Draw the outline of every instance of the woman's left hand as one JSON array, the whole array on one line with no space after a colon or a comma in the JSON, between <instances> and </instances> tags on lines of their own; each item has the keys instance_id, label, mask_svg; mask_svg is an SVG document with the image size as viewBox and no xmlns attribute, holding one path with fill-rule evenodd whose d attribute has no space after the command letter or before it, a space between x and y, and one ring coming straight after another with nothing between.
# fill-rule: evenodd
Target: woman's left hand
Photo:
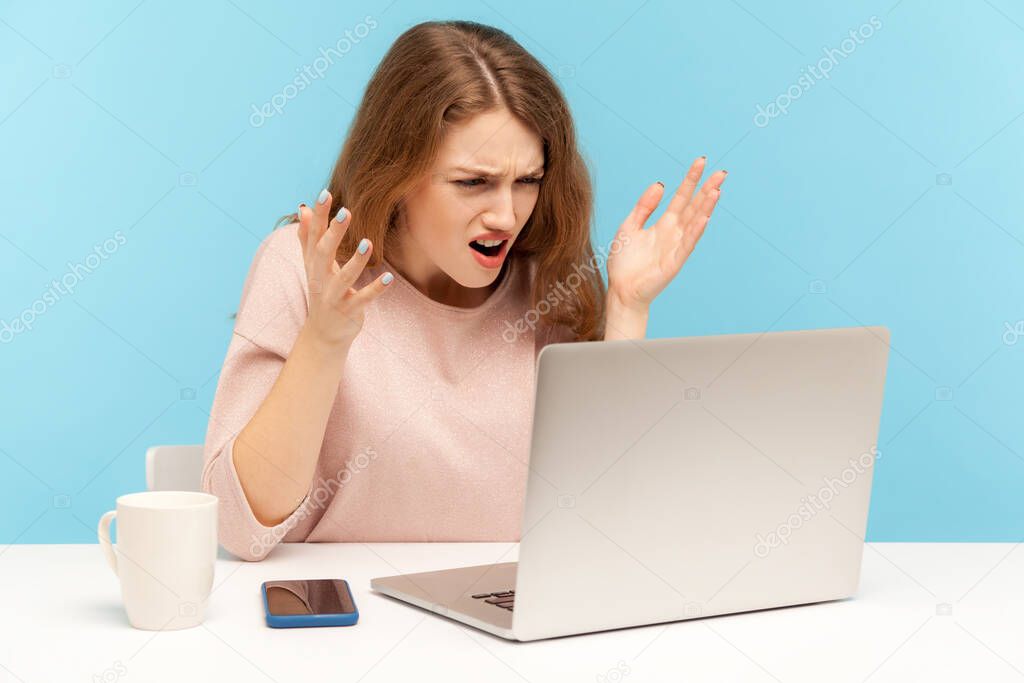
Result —
<instances>
[{"instance_id":1,"label":"woman's left hand","mask_svg":"<svg viewBox=\"0 0 1024 683\"><path fill-rule=\"evenodd\" d=\"M620 327L629 326L626 320L641 317L645 320L650 303L678 273L699 240L720 196L720 188L726 176L726 171L717 171L711 175L695 196L694 192L704 170L707 157L700 157L693 163L662 216L648 229L643 226L659 204L666 189L661 183L655 183L646 190L619 229L615 238L618 248L610 251L607 264L609 283L609 317L618 316L624 320ZM615 321L609 319L609 327L613 327Z\"/></svg>"}]
</instances>

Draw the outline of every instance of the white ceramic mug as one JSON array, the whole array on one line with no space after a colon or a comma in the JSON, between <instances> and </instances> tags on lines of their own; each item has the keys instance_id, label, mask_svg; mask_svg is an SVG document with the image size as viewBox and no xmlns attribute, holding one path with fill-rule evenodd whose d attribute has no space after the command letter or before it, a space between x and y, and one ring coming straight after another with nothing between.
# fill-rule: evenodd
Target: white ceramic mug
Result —
<instances>
[{"instance_id":1,"label":"white ceramic mug","mask_svg":"<svg viewBox=\"0 0 1024 683\"><path fill-rule=\"evenodd\" d=\"M202 623L213 582L217 548L217 497L207 493L183 491L148 491L118 496L115 510L107 512L101 517L98 527L99 543L111 567L120 580L123 601L131 626L145 630L172 630L193 627ZM117 545L111 546L110 523L117 517Z\"/></svg>"}]
</instances>

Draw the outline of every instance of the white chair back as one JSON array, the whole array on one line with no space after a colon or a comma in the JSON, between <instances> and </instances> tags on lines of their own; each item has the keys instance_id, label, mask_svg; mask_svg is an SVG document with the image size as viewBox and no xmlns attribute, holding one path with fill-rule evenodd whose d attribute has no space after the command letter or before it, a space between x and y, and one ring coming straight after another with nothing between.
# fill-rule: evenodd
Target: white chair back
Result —
<instances>
[{"instance_id":1,"label":"white chair back","mask_svg":"<svg viewBox=\"0 0 1024 683\"><path fill-rule=\"evenodd\" d=\"M149 447L146 452L146 480L147 490L201 491L201 482L204 446L200 445L170 445Z\"/></svg>"}]
</instances>

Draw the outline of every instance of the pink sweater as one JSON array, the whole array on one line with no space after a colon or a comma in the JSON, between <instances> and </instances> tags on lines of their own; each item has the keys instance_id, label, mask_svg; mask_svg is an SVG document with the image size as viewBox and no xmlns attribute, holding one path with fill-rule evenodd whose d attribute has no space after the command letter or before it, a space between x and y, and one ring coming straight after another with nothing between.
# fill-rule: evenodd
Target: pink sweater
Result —
<instances>
[{"instance_id":1,"label":"pink sweater","mask_svg":"<svg viewBox=\"0 0 1024 683\"><path fill-rule=\"evenodd\" d=\"M386 263L365 270L357 287L388 269L396 275L393 283L367 310L364 327L351 347L326 429L315 476L305 500L288 519L270 528L257 521L243 491L231 456L234 441L272 387L307 316L308 286L295 223L272 232L259 246L244 284L236 322L216 390L206 437L202 488L219 497L219 541L229 552L245 560L261 560L279 541L512 541L519 540L531 429L536 355L545 343L571 340L570 330L522 327L517 335L507 323L529 319L529 286L535 264L514 265L484 304L471 310L444 305L424 295Z\"/></svg>"}]
</instances>

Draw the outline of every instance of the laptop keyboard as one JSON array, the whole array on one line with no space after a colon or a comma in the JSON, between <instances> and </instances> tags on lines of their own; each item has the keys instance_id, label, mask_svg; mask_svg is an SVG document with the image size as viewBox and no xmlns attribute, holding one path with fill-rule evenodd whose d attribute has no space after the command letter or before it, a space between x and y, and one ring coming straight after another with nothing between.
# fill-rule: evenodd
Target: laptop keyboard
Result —
<instances>
[{"instance_id":1,"label":"laptop keyboard","mask_svg":"<svg viewBox=\"0 0 1024 683\"><path fill-rule=\"evenodd\" d=\"M471 596L474 599L481 599L485 602L513 612L515 590L508 590L496 592L475 594Z\"/></svg>"}]
</instances>

